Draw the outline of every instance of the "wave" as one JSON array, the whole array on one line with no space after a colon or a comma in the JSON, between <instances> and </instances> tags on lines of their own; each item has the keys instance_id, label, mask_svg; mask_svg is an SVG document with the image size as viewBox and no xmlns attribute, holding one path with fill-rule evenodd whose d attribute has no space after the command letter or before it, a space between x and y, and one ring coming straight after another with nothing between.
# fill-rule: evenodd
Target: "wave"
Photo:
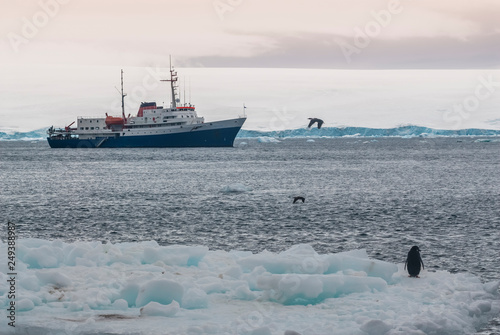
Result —
<instances>
[{"instance_id":1,"label":"wave","mask_svg":"<svg viewBox=\"0 0 500 335\"><path fill-rule=\"evenodd\" d=\"M259 138L261 142L267 139L284 138L297 138L324 137L328 138L345 137L402 137L406 138L413 137L445 137L468 136L500 136L500 130L472 128L455 130L435 129L426 127L409 125L391 128L344 127L326 127L319 129L315 128L311 129L304 128L269 131L249 130L241 129L236 138ZM46 128L25 132L0 132L0 141L22 141L45 140L46 136Z\"/></svg>"},{"instance_id":2,"label":"wave","mask_svg":"<svg viewBox=\"0 0 500 335\"><path fill-rule=\"evenodd\" d=\"M330 137L445 137L468 136L500 136L500 130L482 129L474 128L455 130L435 129L426 127L409 125L411 126L403 126L392 128L377 128L355 127L327 127L319 129L315 128L311 129L304 128L273 131L241 130L238 134L237 138L259 138L263 137L286 138Z\"/></svg>"},{"instance_id":3,"label":"wave","mask_svg":"<svg viewBox=\"0 0 500 335\"><path fill-rule=\"evenodd\" d=\"M222 188L221 192L226 193L240 193L245 192L252 191L252 189L240 183L234 183L236 184L226 185L226 186Z\"/></svg>"}]
</instances>

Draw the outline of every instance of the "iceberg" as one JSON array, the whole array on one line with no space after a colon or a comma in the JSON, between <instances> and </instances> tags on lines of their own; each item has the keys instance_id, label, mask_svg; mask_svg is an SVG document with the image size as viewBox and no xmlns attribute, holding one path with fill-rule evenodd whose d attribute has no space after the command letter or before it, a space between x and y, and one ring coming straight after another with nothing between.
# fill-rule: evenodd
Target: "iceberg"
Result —
<instances>
[{"instance_id":1,"label":"iceberg","mask_svg":"<svg viewBox=\"0 0 500 335\"><path fill-rule=\"evenodd\" d=\"M365 250L354 250L333 254L318 254L309 244L296 245L280 253L212 250L202 246L160 246L154 241L130 243L72 242L52 241L37 239L19 239L17 243L16 275L0 272L0 307L2 311L1 334L92 334L100 333L131 334L305 334L472 334L500 313L499 281L483 283L476 277L466 273L454 274L444 271L423 271L419 279L408 277L401 265L369 258ZM14 278L16 324L14 328L7 324L6 311L12 300L9 294L13 286L8 281ZM7 243L0 242L0 253L7 255ZM2 270L7 268L7 256L0 259Z\"/></svg>"},{"instance_id":2,"label":"iceberg","mask_svg":"<svg viewBox=\"0 0 500 335\"><path fill-rule=\"evenodd\" d=\"M403 126L391 128L380 128L352 127L324 127L320 129L315 128L309 129L305 128L291 129L276 131L265 131L249 130L241 129L237 136L239 138L258 138L260 142L262 138L304 138L313 137L317 138L326 137L398 137L406 138L417 137L438 137L473 136L500 136L500 130L484 129L474 129L476 128L455 130L437 129L419 126L407 125L409 126Z\"/></svg>"},{"instance_id":3,"label":"iceberg","mask_svg":"<svg viewBox=\"0 0 500 335\"><path fill-rule=\"evenodd\" d=\"M0 131L0 141L37 141L46 140L48 127L46 128L41 129L25 132L4 132Z\"/></svg>"}]
</instances>

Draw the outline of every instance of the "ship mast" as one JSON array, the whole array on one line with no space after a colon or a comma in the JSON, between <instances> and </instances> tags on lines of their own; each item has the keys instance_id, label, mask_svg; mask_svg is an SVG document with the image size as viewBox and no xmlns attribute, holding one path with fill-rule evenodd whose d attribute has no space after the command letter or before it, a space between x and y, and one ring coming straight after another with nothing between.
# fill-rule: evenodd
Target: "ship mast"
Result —
<instances>
[{"instance_id":1,"label":"ship mast","mask_svg":"<svg viewBox=\"0 0 500 335\"><path fill-rule=\"evenodd\" d=\"M177 73L173 67L172 66L171 55L170 57L170 71L171 79L167 80L167 79L160 81L167 81L171 83L171 98L172 96L171 104L171 108L175 109L176 107L176 91L177 87L174 83L178 81Z\"/></svg>"},{"instance_id":2,"label":"ship mast","mask_svg":"<svg viewBox=\"0 0 500 335\"><path fill-rule=\"evenodd\" d=\"M124 109L124 99L127 94L125 93L124 95L123 90L123 69L121 69L121 92L122 110L122 116L125 121L126 121L126 119Z\"/></svg>"}]
</instances>

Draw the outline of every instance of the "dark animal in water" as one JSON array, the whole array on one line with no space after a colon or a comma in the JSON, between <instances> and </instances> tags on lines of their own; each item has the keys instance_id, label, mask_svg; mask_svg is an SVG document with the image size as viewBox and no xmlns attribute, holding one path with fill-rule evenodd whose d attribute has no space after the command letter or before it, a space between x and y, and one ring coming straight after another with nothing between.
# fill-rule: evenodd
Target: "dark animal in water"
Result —
<instances>
[{"instance_id":1,"label":"dark animal in water","mask_svg":"<svg viewBox=\"0 0 500 335\"><path fill-rule=\"evenodd\" d=\"M315 123L317 123L317 127L319 130L324 122L323 120L316 118L307 118L311 121L310 122L308 126L308 128L312 128L310 127Z\"/></svg>"},{"instance_id":2,"label":"dark animal in water","mask_svg":"<svg viewBox=\"0 0 500 335\"><path fill-rule=\"evenodd\" d=\"M409 277L414 277L419 278L419 274L421 269L421 265L422 265L422 269L424 268L424 264L421 258L419 246L413 246L408 253L408 255L405 264L405 269L408 268Z\"/></svg>"},{"instance_id":3,"label":"dark animal in water","mask_svg":"<svg viewBox=\"0 0 500 335\"><path fill-rule=\"evenodd\" d=\"M303 204L305 202L305 198L300 196L296 196L298 197L294 197L294 202L293 200L294 205L297 201L301 200Z\"/></svg>"}]
</instances>

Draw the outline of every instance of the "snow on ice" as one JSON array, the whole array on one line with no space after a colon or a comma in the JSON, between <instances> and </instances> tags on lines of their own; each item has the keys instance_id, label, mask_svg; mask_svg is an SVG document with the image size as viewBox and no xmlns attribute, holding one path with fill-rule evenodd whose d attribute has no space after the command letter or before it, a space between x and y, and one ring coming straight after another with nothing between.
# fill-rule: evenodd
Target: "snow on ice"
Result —
<instances>
[{"instance_id":1,"label":"snow on ice","mask_svg":"<svg viewBox=\"0 0 500 335\"><path fill-rule=\"evenodd\" d=\"M35 239L17 240L16 328L8 327L5 314L10 302L8 297L9 285L6 272L0 273L0 306L2 310L1 334L91 334L102 333L125 334L316 334L472 334L500 312L499 282L482 283L478 278L468 274L451 274L444 271L430 272L423 270L420 279L408 278L403 266L369 258L363 249L334 254L317 254L310 245L297 245L281 253L264 252L257 254L245 251L211 251L201 246L160 246L155 242L104 244L97 242L80 242L68 243ZM6 254L6 243L0 245L2 254ZM6 269L6 260L0 260L1 269Z\"/></svg>"}]
</instances>

